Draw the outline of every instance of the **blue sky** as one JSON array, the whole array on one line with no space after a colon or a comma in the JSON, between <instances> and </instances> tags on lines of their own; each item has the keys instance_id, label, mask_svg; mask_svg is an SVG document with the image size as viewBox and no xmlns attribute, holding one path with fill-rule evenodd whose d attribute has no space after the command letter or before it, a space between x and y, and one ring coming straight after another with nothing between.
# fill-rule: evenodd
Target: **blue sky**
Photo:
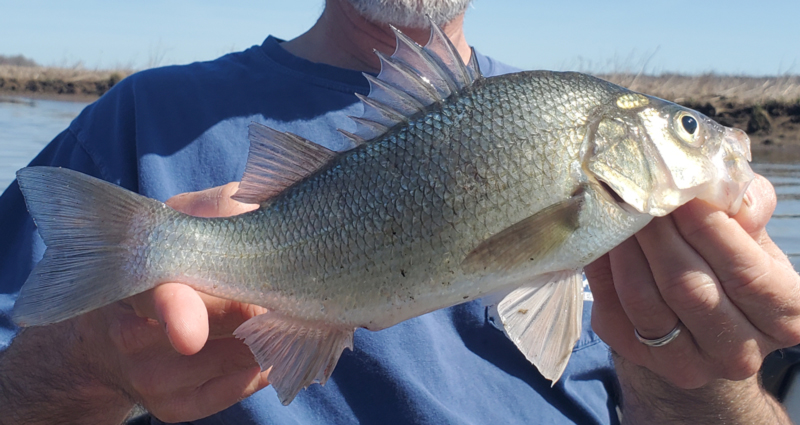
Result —
<instances>
[{"instance_id":1,"label":"blue sky","mask_svg":"<svg viewBox=\"0 0 800 425\"><path fill-rule=\"evenodd\" d=\"M725 1L605 1L476 0L466 15L467 40L481 51L502 61L522 68L590 71L673 72L692 74L708 72L755 75L800 74L800 0ZM269 34L286 39L299 35L315 21L322 9L324 0L127 0L0 0L0 55L22 54L46 65L72 65L79 62L88 68L130 67L138 68L211 59L225 53L258 44Z\"/></svg>"}]
</instances>

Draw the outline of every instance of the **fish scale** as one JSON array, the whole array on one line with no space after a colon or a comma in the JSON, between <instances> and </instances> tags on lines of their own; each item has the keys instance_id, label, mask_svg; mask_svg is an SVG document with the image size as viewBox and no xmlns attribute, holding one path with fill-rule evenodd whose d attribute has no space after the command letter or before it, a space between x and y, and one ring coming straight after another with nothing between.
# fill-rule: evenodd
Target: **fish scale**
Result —
<instances>
[{"instance_id":1,"label":"fish scale","mask_svg":"<svg viewBox=\"0 0 800 425\"><path fill-rule=\"evenodd\" d=\"M524 80L486 80L464 95L469 101L457 97L398 131L338 158L334 164L275 198L257 212L230 219L208 220L181 219L158 232L200 236L194 241L180 241L181 250L163 249L177 254L159 266L180 280L181 275L218 284L218 288L207 291L229 298L235 296L220 287L247 286L246 294L277 292L267 298L295 303L294 310L309 312L307 319L337 322L343 319L331 315L358 309L371 316L390 307L383 298L368 299L366 294L395 292L411 294L435 307L464 296L473 297L496 288L450 293L429 286L429 282L450 282L452 276L463 276L456 262L445 265L438 259L444 255L461 259L474 247L474 241L493 235L574 191L579 182L570 180L567 164L578 158L564 158L562 145L536 141L563 141L558 128L537 129L538 116L506 107L508 98L528 98L549 85L550 74L528 74ZM533 132L523 139L499 125L472 125L472 115L494 122L505 115L507 120L525 122ZM326 309L326 315L319 314L320 295L333 303L352 284L365 297L339 309ZM551 186L549 196L534 198L529 195L550 181L563 182L560 186ZM538 158L547 158L543 165L512 154L530 148ZM211 251L200 249L205 234L220 233ZM466 223L466 217L450 213L463 210L484 218L480 223ZM377 205L384 212L382 225L375 226L372 212ZM456 172L474 166L482 180ZM349 315L351 326L367 326L369 321ZM261 242L240 240L242 234L263 235ZM239 299L246 302L257 302L268 308L280 308L261 299ZM452 126L439 126L441 116L452 116ZM462 128L479 128L482 133L465 135ZM376 191L374 185L389 182L388 191ZM349 232L335 232L344 223L350 223ZM276 250L262 249L278 239ZM441 143L456 138L470 143ZM567 129L586 124L565 122ZM548 110L548 105L537 105L534 111ZM472 105L479 113L471 114L465 105ZM388 226L394 233L390 238L383 229ZM402 261L390 254L400 252ZM202 222L208 229L196 229ZM344 203L351 209L339 210ZM252 257L245 252L260 252ZM425 276L421 283L415 276Z\"/></svg>"},{"instance_id":2,"label":"fish scale","mask_svg":"<svg viewBox=\"0 0 800 425\"><path fill-rule=\"evenodd\" d=\"M381 56L381 74L367 77L371 87L355 134L341 131L356 147L338 154L297 136L254 124L250 128L251 147L244 175L234 199L259 205L259 209L232 218L200 218L184 215L155 201L70 170L41 167L20 170L17 180L48 250L21 290L13 315L18 325L29 326L58 322L168 282L181 282L208 294L265 307L267 312L249 319L233 333L249 346L285 405L304 387L328 379L343 349L351 348L354 328L379 330L422 314L496 292L498 314L510 339L547 379L558 380L580 333L583 296L582 267L627 239L651 220L696 197L734 214L753 175L749 167L749 141L742 131L727 129L696 112L583 74L534 71L483 79L473 59L468 66L453 60L458 54L438 27L431 25L431 41L423 49L397 30L398 46L392 57ZM698 126L687 128L683 123L688 115Z\"/></svg>"}]
</instances>

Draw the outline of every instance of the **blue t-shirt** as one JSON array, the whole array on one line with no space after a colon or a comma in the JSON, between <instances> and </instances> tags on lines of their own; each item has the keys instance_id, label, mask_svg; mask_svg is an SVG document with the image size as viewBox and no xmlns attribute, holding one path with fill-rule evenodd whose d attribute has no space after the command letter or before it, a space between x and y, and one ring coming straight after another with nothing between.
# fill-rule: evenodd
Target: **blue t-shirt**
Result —
<instances>
[{"instance_id":1,"label":"blue t-shirt","mask_svg":"<svg viewBox=\"0 0 800 425\"><path fill-rule=\"evenodd\" d=\"M360 114L361 106L354 93L368 94L369 85L360 72L310 62L287 53L272 36L264 44L208 62L148 70L128 77L84 111L32 161L31 165L54 165L75 169L162 201L182 192L199 190L242 179L248 148L247 125L254 121L282 131L289 131L336 150L348 147L337 128L355 132L355 125L347 116ZM327 386L313 385L284 407L270 387L225 410L195 424L333 424L372 423L382 424L507 423L618 423L615 409L618 392L608 349L590 329L589 302L584 309L583 332L562 378L552 387L491 321L487 306L480 299L415 318L379 332L356 330L353 351L345 350ZM9 316L17 293L44 250L15 181L0 198L0 349L6 348L17 331ZM479 63L485 76L499 75L515 70L478 54Z\"/></svg>"}]
</instances>

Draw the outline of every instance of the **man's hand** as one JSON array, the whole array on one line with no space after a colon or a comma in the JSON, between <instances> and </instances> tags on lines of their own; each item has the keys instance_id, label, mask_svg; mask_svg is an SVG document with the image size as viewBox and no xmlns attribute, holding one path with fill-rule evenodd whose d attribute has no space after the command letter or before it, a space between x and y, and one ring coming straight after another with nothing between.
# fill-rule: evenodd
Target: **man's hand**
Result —
<instances>
[{"instance_id":1,"label":"man's hand","mask_svg":"<svg viewBox=\"0 0 800 425\"><path fill-rule=\"evenodd\" d=\"M594 330L617 354L617 369L623 389L623 418L656 423L660 419L668 422L693 417L696 424L706 415L718 424L722 417L734 423L775 423L786 418L778 406L758 386L757 373L765 356L775 350L800 343L800 278L786 257L767 235L765 228L775 206L775 195L771 185L759 175L749 189L741 210L733 218L701 201L692 201L666 217L655 219L635 236L585 269L595 298L592 321ZM661 347L649 347L636 340L634 328L645 338L652 339L666 335L680 322L682 331L675 340Z\"/></svg>"},{"instance_id":2,"label":"man's hand","mask_svg":"<svg viewBox=\"0 0 800 425\"><path fill-rule=\"evenodd\" d=\"M158 418L168 422L187 421L204 417L224 409L267 385L267 372L261 372L250 351L243 342L232 337L233 330L249 318L264 312L263 308L208 296L178 283L165 283L152 290L55 325L24 329L0 359L0 399L5 417L1 423L120 423L135 402L140 403ZM258 206L239 203L230 199L239 184L231 184L203 191L179 195L166 202L175 209L196 216L232 216L252 210Z\"/></svg>"}]
</instances>

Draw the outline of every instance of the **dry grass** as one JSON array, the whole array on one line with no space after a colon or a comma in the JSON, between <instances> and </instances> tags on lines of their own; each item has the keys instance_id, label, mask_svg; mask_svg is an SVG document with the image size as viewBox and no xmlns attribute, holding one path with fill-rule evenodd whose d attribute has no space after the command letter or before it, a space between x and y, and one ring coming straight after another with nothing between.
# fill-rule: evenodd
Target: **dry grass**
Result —
<instances>
[{"instance_id":1,"label":"dry grass","mask_svg":"<svg viewBox=\"0 0 800 425\"><path fill-rule=\"evenodd\" d=\"M667 74L657 76L627 73L598 74L599 77L633 90L678 102L695 102L721 98L743 104L763 104L769 101L792 103L800 102L800 75L793 75L770 77L725 76L713 74L694 76ZM86 83L104 81L116 82L136 71L129 69L103 70L90 70L79 67L63 68L35 66L0 65L0 79L14 80L23 85L28 81L42 82Z\"/></svg>"},{"instance_id":2,"label":"dry grass","mask_svg":"<svg viewBox=\"0 0 800 425\"><path fill-rule=\"evenodd\" d=\"M696 101L722 97L739 103L750 104L763 104L769 101L775 101L791 103L800 102L800 76L794 75L771 77L724 76L713 74L690 76L671 74L655 76L617 73L613 74L598 75L598 77L629 88L636 91L679 102Z\"/></svg>"},{"instance_id":3,"label":"dry grass","mask_svg":"<svg viewBox=\"0 0 800 425\"><path fill-rule=\"evenodd\" d=\"M74 99L89 100L97 98L134 71L125 69L117 70L87 70L80 67L63 68L53 67L0 65L0 93L15 96L62 97L67 96Z\"/></svg>"},{"instance_id":4,"label":"dry grass","mask_svg":"<svg viewBox=\"0 0 800 425\"><path fill-rule=\"evenodd\" d=\"M111 70L89 70L78 67L70 68L58 68L54 67L30 66L0 65L0 78L13 79L22 81L33 80L61 80L67 82L93 81L106 80L115 76L119 80L135 72L129 69Z\"/></svg>"}]
</instances>

